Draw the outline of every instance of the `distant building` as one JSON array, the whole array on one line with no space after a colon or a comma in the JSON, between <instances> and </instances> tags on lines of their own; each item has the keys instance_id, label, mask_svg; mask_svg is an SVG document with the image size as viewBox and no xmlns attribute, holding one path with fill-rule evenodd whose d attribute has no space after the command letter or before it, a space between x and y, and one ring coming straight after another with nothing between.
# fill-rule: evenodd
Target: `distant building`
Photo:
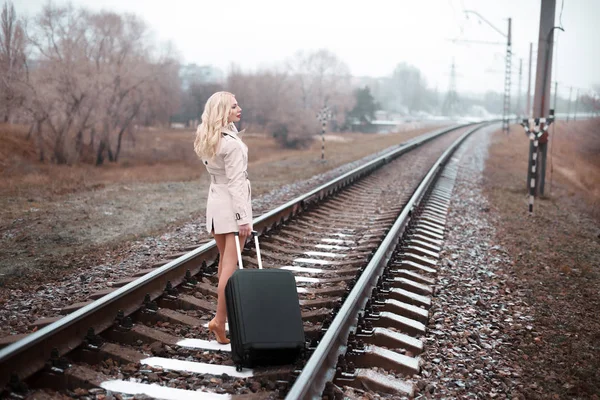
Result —
<instances>
[{"instance_id":1,"label":"distant building","mask_svg":"<svg viewBox=\"0 0 600 400\"><path fill-rule=\"evenodd\" d=\"M387 120L391 119L390 114L388 111L382 110L378 110L374 112L375 116L375 120Z\"/></svg>"},{"instance_id":2,"label":"distant building","mask_svg":"<svg viewBox=\"0 0 600 400\"><path fill-rule=\"evenodd\" d=\"M219 69L209 65L200 66L196 64L185 64L180 69L180 76L183 90L187 90L192 83L221 83L224 79L224 73Z\"/></svg>"}]
</instances>

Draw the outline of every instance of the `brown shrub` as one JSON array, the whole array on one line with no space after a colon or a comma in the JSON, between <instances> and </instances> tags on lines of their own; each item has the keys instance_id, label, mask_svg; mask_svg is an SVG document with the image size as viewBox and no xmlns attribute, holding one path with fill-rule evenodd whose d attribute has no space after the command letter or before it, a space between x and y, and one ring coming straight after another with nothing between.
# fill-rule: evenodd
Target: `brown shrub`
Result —
<instances>
[{"instance_id":1,"label":"brown shrub","mask_svg":"<svg viewBox=\"0 0 600 400\"><path fill-rule=\"evenodd\" d=\"M268 131L283 148L300 149L308 148L314 140L314 136L319 133L319 124L317 119L313 112L309 110L296 109L293 116L289 113L279 116L276 121L270 123L267 127Z\"/></svg>"},{"instance_id":2,"label":"brown shrub","mask_svg":"<svg viewBox=\"0 0 600 400\"><path fill-rule=\"evenodd\" d=\"M37 158L35 147L32 141L27 138L28 129L26 126L6 124L0 124L0 173L10 169L18 168L31 162L35 162Z\"/></svg>"}]
</instances>

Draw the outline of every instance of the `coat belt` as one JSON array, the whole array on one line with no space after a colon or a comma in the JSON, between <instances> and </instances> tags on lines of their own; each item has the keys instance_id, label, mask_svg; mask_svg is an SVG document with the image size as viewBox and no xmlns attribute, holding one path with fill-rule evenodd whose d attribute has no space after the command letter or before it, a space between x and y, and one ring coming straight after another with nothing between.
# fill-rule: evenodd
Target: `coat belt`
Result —
<instances>
[{"instance_id":1,"label":"coat belt","mask_svg":"<svg viewBox=\"0 0 600 400\"><path fill-rule=\"evenodd\" d=\"M211 174L211 182L217 184L227 184L229 183L229 179L224 175L217 175ZM244 171L245 178L248 179L248 175L247 171Z\"/></svg>"}]
</instances>

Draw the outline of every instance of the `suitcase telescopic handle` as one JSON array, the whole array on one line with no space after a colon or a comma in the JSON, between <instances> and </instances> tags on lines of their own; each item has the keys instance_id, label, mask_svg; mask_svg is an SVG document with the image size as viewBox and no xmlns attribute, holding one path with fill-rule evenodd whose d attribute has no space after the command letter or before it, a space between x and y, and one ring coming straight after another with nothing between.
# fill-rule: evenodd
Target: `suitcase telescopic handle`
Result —
<instances>
[{"instance_id":1,"label":"suitcase telescopic handle","mask_svg":"<svg viewBox=\"0 0 600 400\"><path fill-rule=\"evenodd\" d=\"M239 236L239 232L235 232L235 241L237 253L238 260L238 264L240 269L243 269L242 258L241 252L241 248Z\"/></svg>"},{"instance_id":2,"label":"suitcase telescopic handle","mask_svg":"<svg viewBox=\"0 0 600 400\"><path fill-rule=\"evenodd\" d=\"M256 231L252 231L252 236L253 234L255 244L259 269L263 268L258 237L258 232ZM243 269L241 250L241 246L239 238L239 232L235 232L235 237L236 247L238 259L239 269Z\"/></svg>"},{"instance_id":3,"label":"suitcase telescopic handle","mask_svg":"<svg viewBox=\"0 0 600 400\"><path fill-rule=\"evenodd\" d=\"M262 259L260 251L259 241L258 236L258 232L256 231L252 231L252 232L254 239L257 256L257 260L259 268L260 269L264 268L263 267L262 263Z\"/></svg>"}]
</instances>

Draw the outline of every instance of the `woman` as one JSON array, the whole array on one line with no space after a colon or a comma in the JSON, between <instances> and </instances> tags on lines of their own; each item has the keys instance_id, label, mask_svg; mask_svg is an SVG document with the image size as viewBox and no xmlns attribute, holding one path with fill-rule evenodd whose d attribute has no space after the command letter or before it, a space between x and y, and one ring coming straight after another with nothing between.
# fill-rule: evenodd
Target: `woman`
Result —
<instances>
[{"instance_id":1,"label":"woman","mask_svg":"<svg viewBox=\"0 0 600 400\"><path fill-rule=\"evenodd\" d=\"M194 140L194 150L202 160L210 175L211 182L207 199L206 218L207 229L214 237L220 254L218 268L218 295L216 316L209 322L208 329L216 335L216 340L223 345L229 343L225 331L225 324L227 317L225 299L225 287L229 278L236 269L237 255L234 232L239 232L240 243L243 245L252 228L251 187L247 175L248 149L239 136L234 122L240 121L242 111L233 94L226 92L217 92L208 99Z\"/></svg>"}]
</instances>

